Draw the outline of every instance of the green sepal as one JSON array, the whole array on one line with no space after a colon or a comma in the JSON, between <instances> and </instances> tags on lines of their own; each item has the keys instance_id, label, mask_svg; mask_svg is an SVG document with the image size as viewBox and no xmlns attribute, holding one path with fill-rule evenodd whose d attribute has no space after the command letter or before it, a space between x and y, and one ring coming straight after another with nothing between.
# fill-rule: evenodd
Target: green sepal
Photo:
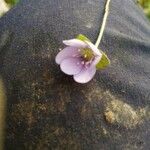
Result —
<instances>
[{"instance_id":1,"label":"green sepal","mask_svg":"<svg viewBox=\"0 0 150 150\"><path fill-rule=\"evenodd\" d=\"M83 41L91 41L85 36L86 35L80 34L75 38L80 40Z\"/></svg>"},{"instance_id":2,"label":"green sepal","mask_svg":"<svg viewBox=\"0 0 150 150\"><path fill-rule=\"evenodd\" d=\"M20 1L18 0L5 0L6 3L12 5L14 5L18 3Z\"/></svg>"},{"instance_id":3,"label":"green sepal","mask_svg":"<svg viewBox=\"0 0 150 150\"><path fill-rule=\"evenodd\" d=\"M105 69L109 64L110 66L110 61L106 54L102 51L101 50L102 56L102 58L101 59L96 66L97 69Z\"/></svg>"}]
</instances>

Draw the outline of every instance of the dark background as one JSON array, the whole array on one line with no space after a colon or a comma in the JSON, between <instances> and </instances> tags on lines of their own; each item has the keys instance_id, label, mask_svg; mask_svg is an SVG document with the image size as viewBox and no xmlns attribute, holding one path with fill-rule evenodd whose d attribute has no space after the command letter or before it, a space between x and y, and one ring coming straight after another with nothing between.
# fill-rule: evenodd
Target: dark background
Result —
<instances>
[{"instance_id":1,"label":"dark background","mask_svg":"<svg viewBox=\"0 0 150 150\"><path fill-rule=\"evenodd\" d=\"M105 70L98 71L94 79L89 83L84 85L75 83L69 75L69 77L63 74L55 63L54 59L60 48L63 48L62 39L70 39L81 33L90 38L92 42L96 41L103 16L105 0L74 0L22 0L5 15L0 20L0 75L5 85L7 100L6 132L5 149L14 150L27 149L74 149L97 150L102 149L107 150L112 150L141 149L148 150L150 146L150 112L149 106L150 102L150 44L150 25L140 8L138 8L134 0L115 0L111 1L109 17L103 38L99 48L106 52L111 61L111 66Z\"/></svg>"}]
</instances>

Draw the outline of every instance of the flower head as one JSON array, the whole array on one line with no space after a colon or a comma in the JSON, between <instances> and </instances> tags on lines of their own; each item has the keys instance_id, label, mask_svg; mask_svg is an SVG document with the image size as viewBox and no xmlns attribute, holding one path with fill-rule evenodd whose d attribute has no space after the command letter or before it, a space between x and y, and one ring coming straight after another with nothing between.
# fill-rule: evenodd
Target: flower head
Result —
<instances>
[{"instance_id":1,"label":"flower head","mask_svg":"<svg viewBox=\"0 0 150 150\"><path fill-rule=\"evenodd\" d=\"M56 63L60 65L61 70L66 74L68 75L72 75L75 81L79 83L86 83L90 81L94 76L96 72L96 66L100 61L102 58L103 53L99 51L97 47L88 40L73 39L69 40L66 40L62 42L67 46L65 48L58 53L55 59Z\"/></svg>"}]
</instances>

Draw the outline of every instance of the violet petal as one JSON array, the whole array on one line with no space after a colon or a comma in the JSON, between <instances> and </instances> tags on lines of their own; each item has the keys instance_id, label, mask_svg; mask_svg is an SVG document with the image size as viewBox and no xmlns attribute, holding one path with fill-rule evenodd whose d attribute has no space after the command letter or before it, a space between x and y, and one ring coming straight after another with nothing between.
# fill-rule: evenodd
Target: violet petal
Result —
<instances>
[{"instance_id":1,"label":"violet petal","mask_svg":"<svg viewBox=\"0 0 150 150\"><path fill-rule=\"evenodd\" d=\"M58 53L55 59L56 63L59 64L65 59L69 57L73 57L73 56L78 54L79 53L77 48L73 47L67 47L65 48Z\"/></svg>"},{"instance_id":2,"label":"violet petal","mask_svg":"<svg viewBox=\"0 0 150 150\"><path fill-rule=\"evenodd\" d=\"M80 40L76 39L73 39L69 40L64 40L63 43L68 46L72 46L78 48L86 48L87 46L88 45L84 42Z\"/></svg>"},{"instance_id":3,"label":"violet petal","mask_svg":"<svg viewBox=\"0 0 150 150\"><path fill-rule=\"evenodd\" d=\"M95 57L91 64L92 66L96 66L98 64L102 57L102 55L100 56L95 56Z\"/></svg>"},{"instance_id":4,"label":"violet petal","mask_svg":"<svg viewBox=\"0 0 150 150\"><path fill-rule=\"evenodd\" d=\"M95 66L92 66L88 68L83 68L80 73L77 74L73 76L75 81L79 83L86 83L90 81L94 76L96 72L96 70Z\"/></svg>"},{"instance_id":5,"label":"violet petal","mask_svg":"<svg viewBox=\"0 0 150 150\"><path fill-rule=\"evenodd\" d=\"M88 41L86 41L86 42L91 50L97 55L102 56L102 54L98 48L92 43Z\"/></svg>"},{"instance_id":6,"label":"violet petal","mask_svg":"<svg viewBox=\"0 0 150 150\"><path fill-rule=\"evenodd\" d=\"M61 69L65 74L72 75L78 74L82 69L83 67L81 63L81 59L79 58L68 58L66 59L65 59L62 61L60 65Z\"/></svg>"}]
</instances>

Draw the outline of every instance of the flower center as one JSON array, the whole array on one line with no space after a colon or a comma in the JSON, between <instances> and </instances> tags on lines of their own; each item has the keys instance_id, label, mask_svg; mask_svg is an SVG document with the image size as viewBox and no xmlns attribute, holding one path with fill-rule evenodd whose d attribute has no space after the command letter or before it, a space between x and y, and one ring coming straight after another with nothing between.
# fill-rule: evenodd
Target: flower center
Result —
<instances>
[{"instance_id":1,"label":"flower center","mask_svg":"<svg viewBox=\"0 0 150 150\"><path fill-rule=\"evenodd\" d=\"M86 61L87 61L91 60L94 56L94 55L91 49L87 48L83 48L85 49L81 49L81 52L80 50L82 58Z\"/></svg>"}]
</instances>

